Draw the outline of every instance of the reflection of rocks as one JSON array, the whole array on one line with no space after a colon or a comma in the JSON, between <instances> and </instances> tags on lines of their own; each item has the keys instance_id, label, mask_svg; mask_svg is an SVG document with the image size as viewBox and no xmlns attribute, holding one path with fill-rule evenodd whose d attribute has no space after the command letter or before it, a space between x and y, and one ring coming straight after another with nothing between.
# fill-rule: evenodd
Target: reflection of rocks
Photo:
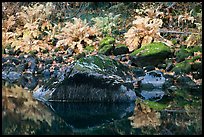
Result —
<instances>
[{"instance_id":1,"label":"reflection of rocks","mask_svg":"<svg viewBox=\"0 0 204 137\"><path fill-rule=\"evenodd\" d=\"M30 134L28 135L35 134L72 134L72 129L64 123L65 122L58 117L57 117L50 111L48 111L47 107L41 104L37 101L32 98L32 94L24 89L14 85L13 84L10 88L8 87L3 86L2 91L2 105L3 103L2 110L2 134L18 134L25 135Z\"/></svg>"},{"instance_id":2,"label":"reflection of rocks","mask_svg":"<svg viewBox=\"0 0 204 137\"><path fill-rule=\"evenodd\" d=\"M61 74L59 78L54 79L54 78L49 81L45 86L35 92L34 91L34 96L40 100L49 101L55 101L78 102L124 102L135 101L136 97L135 93L133 90L133 82L132 84L133 79L131 75L129 75L130 71L127 67L116 61L109 58L110 57L96 55L98 56L89 56L85 58L82 58L75 62L65 70L65 72Z\"/></svg>"},{"instance_id":3,"label":"reflection of rocks","mask_svg":"<svg viewBox=\"0 0 204 137\"><path fill-rule=\"evenodd\" d=\"M160 113L153 110L147 106L141 103L137 103L136 107L135 108L134 113L130 118L129 116L129 120L131 120L131 124L133 128L139 128L147 126L151 126L155 127L160 125L161 124L160 117Z\"/></svg>"},{"instance_id":4,"label":"reflection of rocks","mask_svg":"<svg viewBox=\"0 0 204 137\"><path fill-rule=\"evenodd\" d=\"M150 71L146 73L146 74L141 81L140 86L140 87L137 91L138 94L145 99L160 99L164 96L164 92L162 88L165 82L165 78L163 76L162 72L155 70L151 71Z\"/></svg>"},{"instance_id":5,"label":"reflection of rocks","mask_svg":"<svg viewBox=\"0 0 204 137\"><path fill-rule=\"evenodd\" d=\"M133 114L134 106L135 108L135 103L87 103L71 103L53 102L49 102L47 105L57 114L63 119L66 123L74 128L84 129L93 127L98 126L104 123L108 123L113 121L127 117Z\"/></svg>"}]
</instances>

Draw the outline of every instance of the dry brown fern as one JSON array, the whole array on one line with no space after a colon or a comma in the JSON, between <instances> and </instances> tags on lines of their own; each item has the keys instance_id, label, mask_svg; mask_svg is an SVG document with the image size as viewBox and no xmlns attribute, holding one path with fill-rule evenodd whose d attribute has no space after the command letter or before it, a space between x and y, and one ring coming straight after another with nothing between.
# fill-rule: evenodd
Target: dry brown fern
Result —
<instances>
[{"instance_id":1,"label":"dry brown fern","mask_svg":"<svg viewBox=\"0 0 204 137\"><path fill-rule=\"evenodd\" d=\"M168 43L169 41L162 37L159 32L159 28L161 27L163 22L162 21L161 19L153 19L148 17L144 17L136 16L136 20L133 21L133 26L129 29L127 33L125 33L125 41L128 47L129 47L129 51L132 51L139 48L144 45L151 43L153 41L159 41L164 42L168 45L172 45Z\"/></svg>"}]
</instances>

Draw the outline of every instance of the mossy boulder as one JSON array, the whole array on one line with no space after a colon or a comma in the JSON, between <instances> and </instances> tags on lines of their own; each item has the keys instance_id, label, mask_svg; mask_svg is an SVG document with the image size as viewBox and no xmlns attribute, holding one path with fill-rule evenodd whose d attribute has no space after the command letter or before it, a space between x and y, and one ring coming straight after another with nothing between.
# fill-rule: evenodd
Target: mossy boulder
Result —
<instances>
[{"instance_id":1,"label":"mossy boulder","mask_svg":"<svg viewBox=\"0 0 204 137\"><path fill-rule=\"evenodd\" d=\"M169 47L163 43L159 42L155 42L144 46L141 48L136 50L130 54L130 58L133 63L134 64L138 66L142 67L150 65L152 65L154 66L159 64L165 60L165 59L171 55L171 51L170 47Z\"/></svg>"},{"instance_id":2,"label":"mossy boulder","mask_svg":"<svg viewBox=\"0 0 204 137\"><path fill-rule=\"evenodd\" d=\"M100 41L99 45L99 49L101 49L103 46L113 44L115 43L115 39L113 37L107 36L109 37L106 37Z\"/></svg>"},{"instance_id":3,"label":"mossy boulder","mask_svg":"<svg viewBox=\"0 0 204 137\"><path fill-rule=\"evenodd\" d=\"M191 53L189 52L185 49L181 49L175 53L177 63L178 62L180 62L186 60L184 59L188 57L191 56Z\"/></svg>"},{"instance_id":4,"label":"mossy boulder","mask_svg":"<svg viewBox=\"0 0 204 137\"><path fill-rule=\"evenodd\" d=\"M129 50L127 46L123 44L120 44L116 46L113 52L114 55L118 55L125 54L129 52Z\"/></svg>"},{"instance_id":5,"label":"mossy boulder","mask_svg":"<svg viewBox=\"0 0 204 137\"><path fill-rule=\"evenodd\" d=\"M175 74L189 73L191 70L191 65L186 61L182 61L184 62L177 63L173 69L171 70L175 72Z\"/></svg>"},{"instance_id":6,"label":"mossy boulder","mask_svg":"<svg viewBox=\"0 0 204 137\"><path fill-rule=\"evenodd\" d=\"M107 56L112 54L113 48L114 50L114 45L112 44L108 44L110 45L105 45L100 49L99 49L98 53L101 54L107 55Z\"/></svg>"},{"instance_id":7,"label":"mossy boulder","mask_svg":"<svg viewBox=\"0 0 204 137\"><path fill-rule=\"evenodd\" d=\"M59 78L53 78L46 84L35 92L34 95L37 99L44 101L50 101L73 102L126 102L135 101L136 95L133 89L133 85L132 81L133 79L131 75L129 75L129 68L118 62L106 56L102 55L98 55L94 56L88 56L80 59L76 61L71 65L66 68L64 72L62 72Z\"/></svg>"},{"instance_id":8,"label":"mossy boulder","mask_svg":"<svg viewBox=\"0 0 204 137\"><path fill-rule=\"evenodd\" d=\"M199 71L201 68L197 67L200 65L196 66L198 64L200 64L195 62L197 60L201 60L202 57L200 56L195 56L190 59L188 59L176 64L174 68L171 70L173 71L177 74L189 73L190 72L196 69L196 67ZM201 64L200 67L202 67Z\"/></svg>"}]
</instances>

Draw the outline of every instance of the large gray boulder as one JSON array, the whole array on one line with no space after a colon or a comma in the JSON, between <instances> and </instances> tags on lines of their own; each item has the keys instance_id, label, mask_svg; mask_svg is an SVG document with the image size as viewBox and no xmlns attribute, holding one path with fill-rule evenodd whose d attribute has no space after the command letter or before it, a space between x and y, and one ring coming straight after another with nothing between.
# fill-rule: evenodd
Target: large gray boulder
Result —
<instances>
[{"instance_id":1,"label":"large gray boulder","mask_svg":"<svg viewBox=\"0 0 204 137\"><path fill-rule=\"evenodd\" d=\"M72 65L67 67L63 73L58 78L52 79L46 84L35 92L33 96L40 100L45 101L49 101L72 102L126 102L135 101L136 95L133 89L133 79L130 71L127 67L116 61L106 56L100 55L90 56L83 58L81 58L73 63Z\"/></svg>"}]
</instances>

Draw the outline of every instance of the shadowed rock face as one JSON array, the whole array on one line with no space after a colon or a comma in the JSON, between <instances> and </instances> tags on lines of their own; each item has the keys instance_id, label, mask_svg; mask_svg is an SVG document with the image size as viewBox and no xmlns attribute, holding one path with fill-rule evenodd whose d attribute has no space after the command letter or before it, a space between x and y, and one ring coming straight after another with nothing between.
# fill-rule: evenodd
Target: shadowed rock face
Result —
<instances>
[{"instance_id":1,"label":"shadowed rock face","mask_svg":"<svg viewBox=\"0 0 204 137\"><path fill-rule=\"evenodd\" d=\"M132 83L132 76L129 75L130 70L118 62L115 61L106 56L99 55L97 56L89 56L85 58L82 58L75 62L62 74L60 78L52 79L46 84L41 88L34 92L34 97L40 100L47 101L72 102L127 102L136 100L136 95L132 88L133 88Z\"/></svg>"}]
</instances>

